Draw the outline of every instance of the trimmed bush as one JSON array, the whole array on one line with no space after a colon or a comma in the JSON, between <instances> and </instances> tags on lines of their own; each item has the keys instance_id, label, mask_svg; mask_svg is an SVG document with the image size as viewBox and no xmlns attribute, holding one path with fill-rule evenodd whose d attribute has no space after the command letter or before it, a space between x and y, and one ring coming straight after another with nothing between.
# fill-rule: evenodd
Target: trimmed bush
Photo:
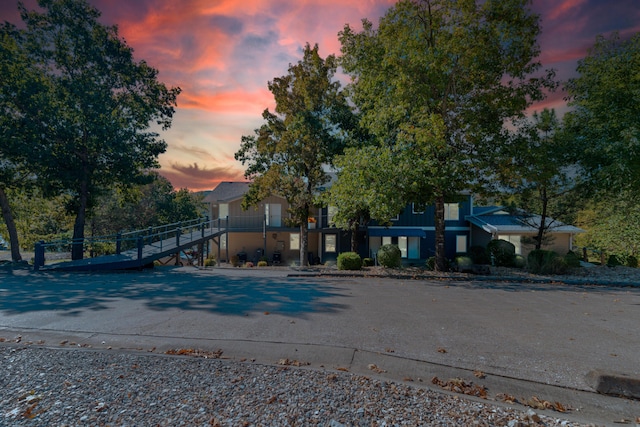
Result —
<instances>
[{"instance_id":1,"label":"trimmed bush","mask_svg":"<svg viewBox=\"0 0 640 427\"><path fill-rule=\"evenodd\" d=\"M370 258L364 258L362 261L363 268L364 267L370 267L375 265L375 263L374 259Z\"/></svg>"},{"instance_id":2,"label":"trimmed bush","mask_svg":"<svg viewBox=\"0 0 640 427\"><path fill-rule=\"evenodd\" d=\"M580 267L580 258L578 255L571 251L570 251L565 255L564 259L566 263L569 268L576 268Z\"/></svg>"},{"instance_id":3,"label":"trimmed bush","mask_svg":"<svg viewBox=\"0 0 640 427\"><path fill-rule=\"evenodd\" d=\"M468 250L468 256L472 259L475 264L490 264L490 258L488 252L486 248L482 246L471 246Z\"/></svg>"},{"instance_id":4,"label":"trimmed bush","mask_svg":"<svg viewBox=\"0 0 640 427\"><path fill-rule=\"evenodd\" d=\"M257 267L264 267L268 266L268 262L265 260L260 260L257 265Z\"/></svg>"},{"instance_id":5,"label":"trimmed bush","mask_svg":"<svg viewBox=\"0 0 640 427\"><path fill-rule=\"evenodd\" d=\"M205 258L204 265L206 267L212 267L216 265L216 260L212 258L207 258L206 260Z\"/></svg>"},{"instance_id":6,"label":"trimmed bush","mask_svg":"<svg viewBox=\"0 0 640 427\"><path fill-rule=\"evenodd\" d=\"M433 271L435 270L435 264L436 260L434 255L433 257L429 257L426 262L426 266L428 270Z\"/></svg>"},{"instance_id":7,"label":"trimmed bush","mask_svg":"<svg viewBox=\"0 0 640 427\"><path fill-rule=\"evenodd\" d=\"M391 244L388 244L381 246L377 253L377 257L379 264L385 267L390 268L399 268L401 265L401 252L397 245Z\"/></svg>"},{"instance_id":8,"label":"trimmed bush","mask_svg":"<svg viewBox=\"0 0 640 427\"><path fill-rule=\"evenodd\" d=\"M454 260L454 270L460 272L473 272L474 263L471 257L467 256L457 256ZM434 259L434 268L435 266L435 257Z\"/></svg>"},{"instance_id":9,"label":"trimmed bush","mask_svg":"<svg viewBox=\"0 0 640 427\"><path fill-rule=\"evenodd\" d=\"M354 252L345 252L339 254L337 258L337 266L338 270L360 270L362 266L362 261L360 255Z\"/></svg>"},{"instance_id":10,"label":"trimmed bush","mask_svg":"<svg viewBox=\"0 0 640 427\"><path fill-rule=\"evenodd\" d=\"M525 258L521 255L515 255L514 257L514 261L513 266L517 268L523 268L526 266L526 262Z\"/></svg>"},{"instance_id":11,"label":"trimmed bush","mask_svg":"<svg viewBox=\"0 0 640 427\"><path fill-rule=\"evenodd\" d=\"M251 262L249 261L244 264L245 269L246 268L253 268L254 266L253 262Z\"/></svg>"},{"instance_id":12,"label":"trimmed bush","mask_svg":"<svg viewBox=\"0 0 640 427\"><path fill-rule=\"evenodd\" d=\"M487 248L489 255L493 259L493 263L497 266L510 267L514 265L515 251L515 246L511 243L505 240L500 239L498 240L492 240L488 243Z\"/></svg>"},{"instance_id":13,"label":"trimmed bush","mask_svg":"<svg viewBox=\"0 0 640 427\"><path fill-rule=\"evenodd\" d=\"M632 255L631 255L627 257L626 264L627 267L637 268L638 266L638 261L636 257Z\"/></svg>"},{"instance_id":14,"label":"trimmed bush","mask_svg":"<svg viewBox=\"0 0 640 427\"><path fill-rule=\"evenodd\" d=\"M610 255L607 261L607 266L612 267L614 267L622 265L622 264L616 255Z\"/></svg>"},{"instance_id":15,"label":"trimmed bush","mask_svg":"<svg viewBox=\"0 0 640 427\"><path fill-rule=\"evenodd\" d=\"M533 250L528 255L527 260L528 270L533 273L538 274L565 274L568 270L568 265L564 258L559 256L556 252L545 250Z\"/></svg>"}]
</instances>

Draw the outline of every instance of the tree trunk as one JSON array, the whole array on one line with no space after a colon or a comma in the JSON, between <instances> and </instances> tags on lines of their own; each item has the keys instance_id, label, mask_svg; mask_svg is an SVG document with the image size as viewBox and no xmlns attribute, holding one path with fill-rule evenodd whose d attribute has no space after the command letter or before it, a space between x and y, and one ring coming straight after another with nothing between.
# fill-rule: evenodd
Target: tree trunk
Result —
<instances>
[{"instance_id":1,"label":"tree trunk","mask_svg":"<svg viewBox=\"0 0 640 427\"><path fill-rule=\"evenodd\" d=\"M435 271L447 271L445 252L445 220L444 216L445 212L445 207L444 196L437 196L435 202Z\"/></svg>"},{"instance_id":2,"label":"tree trunk","mask_svg":"<svg viewBox=\"0 0 640 427\"><path fill-rule=\"evenodd\" d=\"M306 221L302 221L300 227L300 266L308 266L308 260L306 255L308 248L308 225Z\"/></svg>"},{"instance_id":3,"label":"tree trunk","mask_svg":"<svg viewBox=\"0 0 640 427\"><path fill-rule=\"evenodd\" d=\"M83 259L84 235L84 231L86 219L86 212L88 204L88 187L86 182L82 182L81 189L79 196L79 203L78 210L74 226L72 249L72 253L71 254L72 260L78 260Z\"/></svg>"},{"instance_id":4,"label":"tree trunk","mask_svg":"<svg viewBox=\"0 0 640 427\"><path fill-rule=\"evenodd\" d=\"M548 205L548 200L545 186L540 191L540 198L542 205L540 222L535 240L535 249L537 250L541 249L542 243L543 238L546 226L547 211Z\"/></svg>"},{"instance_id":5,"label":"tree trunk","mask_svg":"<svg viewBox=\"0 0 640 427\"><path fill-rule=\"evenodd\" d=\"M9 241L11 248L11 257L13 262L17 262L22 261L17 231L9 202L3 187L0 186L0 206L2 213L9 235Z\"/></svg>"},{"instance_id":6,"label":"tree trunk","mask_svg":"<svg viewBox=\"0 0 640 427\"><path fill-rule=\"evenodd\" d=\"M351 251L355 253L358 253L358 240L359 222L354 222L352 227L351 228Z\"/></svg>"}]
</instances>

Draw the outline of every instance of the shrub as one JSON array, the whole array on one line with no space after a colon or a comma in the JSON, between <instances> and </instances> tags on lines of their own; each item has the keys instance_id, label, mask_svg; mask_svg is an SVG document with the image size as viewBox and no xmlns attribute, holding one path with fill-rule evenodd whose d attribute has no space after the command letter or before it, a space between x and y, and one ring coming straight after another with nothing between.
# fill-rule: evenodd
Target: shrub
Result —
<instances>
[{"instance_id":1,"label":"shrub","mask_svg":"<svg viewBox=\"0 0 640 427\"><path fill-rule=\"evenodd\" d=\"M236 267L240 266L240 263L239 258L237 255L233 255L230 257L230 261L233 266Z\"/></svg>"},{"instance_id":2,"label":"shrub","mask_svg":"<svg viewBox=\"0 0 640 427\"><path fill-rule=\"evenodd\" d=\"M629 257L628 255L626 262L626 266L634 268L637 268L638 266L638 261L636 257L632 255L630 255Z\"/></svg>"},{"instance_id":3,"label":"shrub","mask_svg":"<svg viewBox=\"0 0 640 427\"><path fill-rule=\"evenodd\" d=\"M364 258L362 261L363 268L364 267L370 267L375 265L375 263L374 259L370 258Z\"/></svg>"},{"instance_id":4,"label":"shrub","mask_svg":"<svg viewBox=\"0 0 640 427\"><path fill-rule=\"evenodd\" d=\"M435 264L436 260L434 256L433 257L429 257L426 262L426 266L428 270L433 271L435 270Z\"/></svg>"},{"instance_id":5,"label":"shrub","mask_svg":"<svg viewBox=\"0 0 640 427\"><path fill-rule=\"evenodd\" d=\"M471 257L467 256L457 256L454 260L454 269L459 272L472 272L474 263ZM434 260L434 266L435 264L435 258Z\"/></svg>"},{"instance_id":6,"label":"shrub","mask_svg":"<svg viewBox=\"0 0 640 427\"><path fill-rule=\"evenodd\" d=\"M482 246L471 246L468 250L468 256L472 259L475 264L490 264L490 258L488 252L486 248Z\"/></svg>"},{"instance_id":7,"label":"shrub","mask_svg":"<svg viewBox=\"0 0 640 427\"><path fill-rule=\"evenodd\" d=\"M339 254L337 258L337 266L338 270L360 270L362 266L362 261L360 255L354 252L345 252Z\"/></svg>"},{"instance_id":8,"label":"shrub","mask_svg":"<svg viewBox=\"0 0 640 427\"><path fill-rule=\"evenodd\" d=\"M607 261L607 266L612 267L614 267L622 265L622 264L616 255L610 255Z\"/></svg>"},{"instance_id":9,"label":"shrub","mask_svg":"<svg viewBox=\"0 0 640 427\"><path fill-rule=\"evenodd\" d=\"M511 243L504 240L501 239L497 240L492 240L488 243L487 250L489 254L492 259L495 266L500 266L509 267L514 265L515 251L515 246Z\"/></svg>"},{"instance_id":10,"label":"shrub","mask_svg":"<svg viewBox=\"0 0 640 427\"><path fill-rule=\"evenodd\" d=\"M248 263L247 261L244 265L244 267L249 268L255 267L254 266L253 262L248 261Z\"/></svg>"},{"instance_id":11,"label":"shrub","mask_svg":"<svg viewBox=\"0 0 640 427\"><path fill-rule=\"evenodd\" d=\"M545 250L534 250L529 253L527 260L528 268L530 272L537 274L565 274L568 269L568 265L564 258L559 256L556 252Z\"/></svg>"},{"instance_id":12,"label":"shrub","mask_svg":"<svg viewBox=\"0 0 640 427\"><path fill-rule=\"evenodd\" d=\"M526 262L525 258L521 255L515 255L514 258L513 266L517 268L523 268L526 266Z\"/></svg>"},{"instance_id":13,"label":"shrub","mask_svg":"<svg viewBox=\"0 0 640 427\"><path fill-rule=\"evenodd\" d=\"M397 245L391 244L388 244L381 246L377 253L377 257L379 264L385 267L390 268L397 268L401 266L401 252Z\"/></svg>"},{"instance_id":14,"label":"shrub","mask_svg":"<svg viewBox=\"0 0 640 427\"><path fill-rule=\"evenodd\" d=\"M260 260L257 265L259 267L264 267L268 266L268 262L265 260Z\"/></svg>"},{"instance_id":15,"label":"shrub","mask_svg":"<svg viewBox=\"0 0 640 427\"><path fill-rule=\"evenodd\" d=\"M575 268L580 267L580 258L578 255L571 251L570 251L565 255L564 259L566 263L569 268Z\"/></svg>"},{"instance_id":16,"label":"shrub","mask_svg":"<svg viewBox=\"0 0 640 427\"><path fill-rule=\"evenodd\" d=\"M204 265L206 267L212 267L216 265L216 260L212 258L207 258L206 260L205 258Z\"/></svg>"}]
</instances>

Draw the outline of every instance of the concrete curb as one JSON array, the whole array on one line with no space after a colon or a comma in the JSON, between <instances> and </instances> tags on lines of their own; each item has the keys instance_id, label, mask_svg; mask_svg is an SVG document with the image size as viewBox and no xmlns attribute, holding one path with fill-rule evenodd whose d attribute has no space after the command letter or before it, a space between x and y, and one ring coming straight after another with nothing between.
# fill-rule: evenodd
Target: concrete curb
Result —
<instances>
[{"instance_id":1,"label":"concrete curb","mask_svg":"<svg viewBox=\"0 0 640 427\"><path fill-rule=\"evenodd\" d=\"M640 378L635 378L623 373L616 373L599 370L595 370L588 373L586 377L587 383L590 386L599 393L614 396L621 396L636 399L640 399Z\"/></svg>"}]
</instances>

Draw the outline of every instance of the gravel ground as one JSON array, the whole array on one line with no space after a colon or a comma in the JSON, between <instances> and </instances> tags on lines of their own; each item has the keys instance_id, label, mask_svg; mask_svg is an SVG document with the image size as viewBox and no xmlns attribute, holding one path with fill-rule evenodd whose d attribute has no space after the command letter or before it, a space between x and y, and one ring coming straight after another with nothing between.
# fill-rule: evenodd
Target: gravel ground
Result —
<instances>
[{"instance_id":1,"label":"gravel ground","mask_svg":"<svg viewBox=\"0 0 640 427\"><path fill-rule=\"evenodd\" d=\"M584 425L538 414L531 409L516 409L429 390L423 387L397 383L336 371L326 371L281 365L268 366L247 362L233 362L217 359L86 350L52 349L32 346L27 347L4 343L0 347L0 425L15 426L292 426L310 425L331 426L389 426L393 425L428 426L575 426Z\"/></svg>"}]
</instances>

